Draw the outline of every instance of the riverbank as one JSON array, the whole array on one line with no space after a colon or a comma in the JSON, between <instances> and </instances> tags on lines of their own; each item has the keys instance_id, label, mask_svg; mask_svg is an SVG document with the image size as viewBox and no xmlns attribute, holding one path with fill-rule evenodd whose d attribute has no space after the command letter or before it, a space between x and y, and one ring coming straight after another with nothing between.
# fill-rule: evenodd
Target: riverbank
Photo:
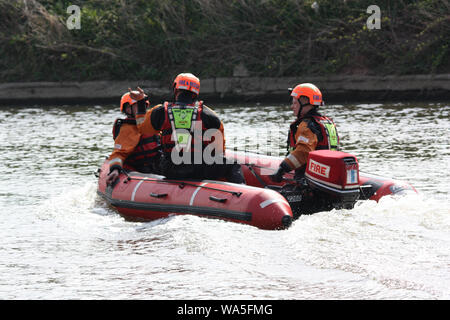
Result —
<instances>
[{"instance_id":1,"label":"riverbank","mask_svg":"<svg viewBox=\"0 0 450 320\"><path fill-rule=\"evenodd\" d=\"M287 96L287 89L301 82L310 82L316 84L322 91L325 101L331 103L373 102L388 101L450 101L450 74L433 75L375 76L340 76L318 77L287 77L281 78L259 77L231 77L205 79L201 81L201 98L214 103L239 101L244 102L258 102L285 101ZM130 81L39 82L22 82L0 83L0 105L60 104L99 103L116 103L127 89L139 86L150 93L151 100L155 103L171 98L170 83L146 80L140 81L132 80Z\"/></svg>"},{"instance_id":2,"label":"riverbank","mask_svg":"<svg viewBox=\"0 0 450 320\"><path fill-rule=\"evenodd\" d=\"M357 85L359 76L415 75L450 74L448 12L448 2L441 0L398 1L381 1L376 7L371 0L349 1L322 0L318 1L278 0L225 1L209 0L188 1L168 0L127 1L120 0L100 1L56 1L38 0L16 1L0 0L0 83L47 81L57 82L78 81L114 81L150 79L160 81L164 90L176 74L190 71L204 81L213 78L212 83L228 83L227 78L241 76L267 80L271 86L270 77L283 78L296 77L295 81L318 77L328 79L337 75L348 75L350 86ZM252 79L245 88L255 85ZM371 13L375 6L379 14ZM281 83L283 90L287 83ZM320 87L327 88L326 83Z\"/></svg>"}]
</instances>

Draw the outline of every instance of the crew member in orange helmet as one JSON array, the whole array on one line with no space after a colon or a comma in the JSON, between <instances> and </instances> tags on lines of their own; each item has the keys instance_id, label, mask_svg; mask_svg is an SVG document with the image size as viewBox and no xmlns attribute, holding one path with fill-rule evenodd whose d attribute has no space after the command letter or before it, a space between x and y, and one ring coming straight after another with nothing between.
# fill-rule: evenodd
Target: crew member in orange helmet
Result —
<instances>
[{"instance_id":1,"label":"crew member in orange helmet","mask_svg":"<svg viewBox=\"0 0 450 320\"><path fill-rule=\"evenodd\" d=\"M131 170L148 173L150 172L157 173L161 147L159 134L141 134L138 130L136 123L137 101L131 98L129 91L121 97L120 106L120 111L126 115L126 119L116 119L112 130L114 142L114 150L109 158L109 174L107 178L107 184L112 184L118 177L122 170ZM148 100L146 106L149 106Z\"/></svg>"},{"instance_id":2,"label":"crew member in orange helmet","mask_svg":"<svg viewBox=\"0 0 450 320\"><path fill-rule=\"evenodd\" d=\"M139 88L140 94L131 96L138 101L138 110L136 116L137 126L142 133L150 135L161 134L162 157L160 162L162 174L171 179L224 179L230 182L243 183L244 178L239 164L227 163L224 154L225 146L224 129L223 124L215 112L205 105L198 98L200 91L200 79L191 73L181 73L174 79L172 88L174 96L174 102L165 102L146 112L144 102L146 98L145 93ZM206 151L211 151L209 160L205 159Z\"/></svg>"},{"instance_id":3,"label":"crew member in orange helmet","mask_svg":"<svg viewBox=\"0 0 450 320\"><path fill-rule=\"evenodd\" d=\"M304 176L308 155L310 151L325 149L335 150L339 150L339 139L336 127L332 119L328 117L321 115L318 111L319 106L323 106L324 104L321 91L314 85L310 83L303 83L296 86L294 89L290 88L290 96L293 98L291 108L297 119L290 125L288 140L288 156L282 161L277 172L269 177L275 182L281 182L284 174L295 169L295 178L298 179Z\"/></svg>"}]
</instances>

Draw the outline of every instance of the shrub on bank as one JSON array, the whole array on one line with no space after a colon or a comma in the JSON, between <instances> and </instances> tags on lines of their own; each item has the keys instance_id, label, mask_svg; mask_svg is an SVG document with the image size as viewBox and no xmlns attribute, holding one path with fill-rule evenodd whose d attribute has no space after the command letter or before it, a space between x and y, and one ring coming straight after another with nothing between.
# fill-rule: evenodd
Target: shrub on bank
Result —
<instances>
[{"instance_id":1,"label":"shrub on bank","mask_svg":"<svg viewBox=\"0 0 450 320\"><path fill-rule=\"evenodd\" d=\"M135 0L82 1L68 0L16 1L0 0L0 81L33 81L150 79L159 80L171 80L176 73L189 70L202 78L232 76L238 64L249 76L269 76L274 77L308 75L353 74L424 74L450 72L448 46L450 38L449 6L446 0L392 1L376 1L381 10L381 29L369 30L366 24L370 14L365 11L374 1L318 0L318 9L314 9L313 1L291 0ZM81 10L81 29L68 30L66 23L70 15L66 9L71 5L78 5Z\"/></svg>"}]
</instances>

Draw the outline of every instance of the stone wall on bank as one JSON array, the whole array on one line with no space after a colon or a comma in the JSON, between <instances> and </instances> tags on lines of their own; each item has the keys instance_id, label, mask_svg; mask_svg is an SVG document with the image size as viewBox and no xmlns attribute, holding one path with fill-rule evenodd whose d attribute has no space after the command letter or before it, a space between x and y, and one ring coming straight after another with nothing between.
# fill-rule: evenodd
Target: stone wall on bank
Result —
<instances>
[{"instance_id":1,"label":"stone wall on bank","mask_svg":"<svg viewBox=\"0 0 450 320\"><path fill-rule=\"evenodd\" d=\"M241 77L201 79L201 98L210 102L229 102L233 101L252 102L279 101L286 103L289 99L287 88L303 82L313 83L321 89L325 101L329 103L337 102L378 101L433 100L450 101L450 74L432 75L378 76L346 76L312 77L271 78L263 77ZM48 82L0 83L0 104L6 105L17 104L74 104L91 102L96 103L107 102L118 103L120 97L129 87L134 88L139 86L149 93L153 104L159 103L164 99L171 99L170 83L146 80L134 81L98 81L76 82Z\"/></svg>"}]
</instances>

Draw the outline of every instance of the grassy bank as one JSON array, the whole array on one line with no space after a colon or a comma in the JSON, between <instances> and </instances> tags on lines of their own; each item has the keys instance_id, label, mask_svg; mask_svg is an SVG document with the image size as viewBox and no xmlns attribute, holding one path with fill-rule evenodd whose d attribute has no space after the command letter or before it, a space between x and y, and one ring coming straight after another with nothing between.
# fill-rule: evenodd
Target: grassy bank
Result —
<instances>
[{"instance_id":1,"label":"grassy bank","mask_svg":"<svg viewBox=\"0 0 450 320\"><path fill-rule=\"evenodd\" d=\"M144 79L169 80L178 72L190 71L204 78L233 75L237 65L244 65L250 76L271 76L278 77L307 75L356 74L375 75L449 73L450 13L449 1L443 0L395 1L375 1L381 9L381 29L368 30L366 23L369 15L366 10L374 1L318 0L318 12L311 7L312 1L290 0L138 0L134 1L120 0L93 1L59 0L0 0L0 81L118 80ZM73 3L81 8L81 29L69 30L65 24L70 15L66 10Z\"/></svg>"}]
</instances>

